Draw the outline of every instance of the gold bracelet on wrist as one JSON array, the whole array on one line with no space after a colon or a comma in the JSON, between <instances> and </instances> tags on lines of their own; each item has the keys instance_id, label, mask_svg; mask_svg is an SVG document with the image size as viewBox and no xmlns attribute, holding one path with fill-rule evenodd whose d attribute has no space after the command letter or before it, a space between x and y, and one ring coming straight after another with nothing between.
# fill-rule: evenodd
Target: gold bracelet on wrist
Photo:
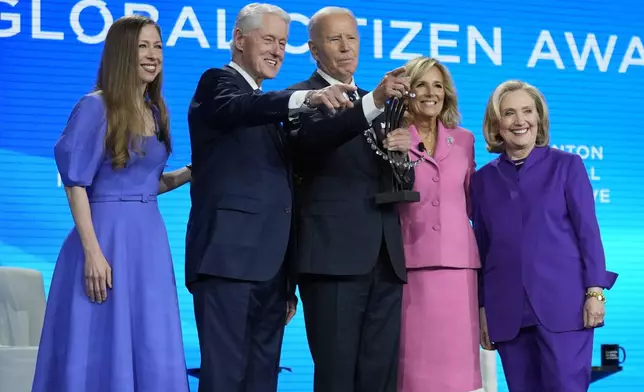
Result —
<instances>
[{"instance_id":1,"label":"gold bracelet on wrist","mask_svg":"<svg viewBox=\"0 0 644 392\"><path fill-rule=\"evenodd\" d=\"M587 291L585 295L587 299L593 297L600 301L601 302L605 302L606 300L605 296L604 296L603 292L591 291Z\"/></svg>"}]
</instances>

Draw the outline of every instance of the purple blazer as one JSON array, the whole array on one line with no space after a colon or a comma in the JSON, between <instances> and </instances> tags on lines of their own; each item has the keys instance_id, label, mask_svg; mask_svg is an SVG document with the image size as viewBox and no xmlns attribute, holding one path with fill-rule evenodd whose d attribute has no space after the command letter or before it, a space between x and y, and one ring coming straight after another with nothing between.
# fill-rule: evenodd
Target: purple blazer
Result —
<instances>
[{"instance_id":1,"label":"purple blazer","mask_svg":"<svg viewBox=\"0 0 644 392\"><path fill-rule=\"evenodd\" d=\"M490 338L497 342L510 340L517 336L521 325L527 296L540 323L551 331L560 332L583 329L583 310L586 288L596 286L608 289L613 286L618 274L606 271L604 252L595 211L593 192L583 161L579 156L547 147L537 147L532 151L519 171L504 153L474 173L471 181L472 221L479 248L482 265L479 288L480 305L485 307Z\"/></svg>"}]
</instances>

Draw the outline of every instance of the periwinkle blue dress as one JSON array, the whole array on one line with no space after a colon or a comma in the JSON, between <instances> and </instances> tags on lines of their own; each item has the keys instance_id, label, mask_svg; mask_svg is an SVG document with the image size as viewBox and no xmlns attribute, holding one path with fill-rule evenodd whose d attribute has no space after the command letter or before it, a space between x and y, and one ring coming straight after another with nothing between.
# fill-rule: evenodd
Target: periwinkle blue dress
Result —
<instances>
[{"instance_id":1,"label":"periwinkle blue dress","mask_svg":"<svg viewBox=\"0 0 644 392\"><path fill-rule=\"evenodd\" d=\"M126 169L113 170L104 146L106 124L104 104L100 94L90 94L83 97L73 109L65 129L55 147L55 160L64 185L86 187L90 204L93 225L102 251L112 269L113 289L108 291L107 301L100 304L91 302L85 293L84 254L77 229L73 228L65 240L56 263L48 298L33 387L34 392L188 392L188 388L176 286L166 229L156 201L160 178L168 156L163 143L153 136L144 138L141 144L142 155L132 154Z\"/></svg>"}]
</instances>

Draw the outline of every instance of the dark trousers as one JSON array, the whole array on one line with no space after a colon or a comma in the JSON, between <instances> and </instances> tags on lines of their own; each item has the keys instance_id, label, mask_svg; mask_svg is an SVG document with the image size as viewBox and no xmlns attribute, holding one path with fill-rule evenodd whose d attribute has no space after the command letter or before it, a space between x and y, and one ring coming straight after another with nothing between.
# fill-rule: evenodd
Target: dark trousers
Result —
<instances>
[{"instance_id":1,"label":"dark trousers","mask_svg":"<svg viewBox=\"0 0 644 392\"><path fill-rule=\"evenodd\" d=\"M264 282L251 282L207 276L193 284L192 288L196 321L200 345L201 361L199 392L273 392L277 390L280 356L285 324L286 310L286 295L285 274L281 272L271 280Z\"/></svg>"},{"instance_id":2,"label":"dark trousers","mask_svg":"<svg viewBox=\"0 0 644 392\"><path fill-rule=\"evenodd\" d=\"M315 365L314 392L395 392L397 384L398 356L400 336L402 283L393 271L387 252L382 248L376 267L369 274L360 276L337 276L305 274L300 277L299 291L301 296L309 345Z\"/></svg>"},{"instance_id":3,"label":"dark trousers","mask_svg":"<svg viewBox=\"0 0 644 392\"><path fill-rule=\"evenodd\" d=\"M496 343L510 392L586 392L590 386L592 353L594 329L564 332L552 332L540 325L534 325L521 329L517 337L509 341Z\"/></svg>"}]
</instances>

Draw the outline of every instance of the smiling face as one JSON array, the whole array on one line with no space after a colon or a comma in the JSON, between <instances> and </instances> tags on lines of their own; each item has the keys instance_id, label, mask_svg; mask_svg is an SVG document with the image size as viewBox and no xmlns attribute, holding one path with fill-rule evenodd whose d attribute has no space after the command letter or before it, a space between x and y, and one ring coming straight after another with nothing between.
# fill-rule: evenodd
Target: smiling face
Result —
<instances>
[{"instance_id":1,"label":"smiling face","mask_svg":"<svg viewBox=\"0 0 644 392\"><path fill-rule=\"evenodd\" d=\"M344 83L350 83L358 65L359 47L360 43L358 34L356 21L351 15L344 13L336 13L323 16L317 23L309 44L311 54L318 64L321 70L336 79Z\"/></svg>"},{"instance_id":2,"label":"smiling face","mask_svg":"<svg viewBox=\"0 0 644 392\"><path fill-rule=\"evenodd\" d=\"M284 59L285 49L288 33L288 24L279 15L271 13L267 13L262 16L262 22L259 28L253 30L244 36L240 30L235 30L235 46L240 52L240 65L254 78L259 86L264 79L274 79L281 67Z\"/></svg>"},{"instance_id":3,"label":"smiling face","mask_svg":"<svg viewBox=\"0 0 644 392\"><path fill-rule=\"evenodd\" d=\"M539 117L533 97L523 89L507 92L500 102L500 111L499 132L501 137L504 141L508 155L513 155L512 153L516 151L530 152L534 147L537 139L539 124Z\"/></svg>"},{"instance_id":4,"label":"smiling face","mask_svg":"<svg viewBox=\"0 0 644 392\"><path fill-rule=\"evenodd\" d=\"M138 72L140 77L145 84L148 84L154 81L161 71L163 59L162 44L160 36L156 26L147 23L140 31L138 43Z\"/></svg>"},{"instance_id":5,"label":"smiling face","mask_svg":"<svg viewBox=\"0 0 644 392\"><path fill-rule=\"evenodd\" d=\"M409 110L415 119L421 119L425 120L434 119L438 117L443 109L445 99L444 76L438 67L432 66L422 77L411 86L412 92L416 93L416 98L410 101L409 106Z\"/></svg>"}]
</instances>

